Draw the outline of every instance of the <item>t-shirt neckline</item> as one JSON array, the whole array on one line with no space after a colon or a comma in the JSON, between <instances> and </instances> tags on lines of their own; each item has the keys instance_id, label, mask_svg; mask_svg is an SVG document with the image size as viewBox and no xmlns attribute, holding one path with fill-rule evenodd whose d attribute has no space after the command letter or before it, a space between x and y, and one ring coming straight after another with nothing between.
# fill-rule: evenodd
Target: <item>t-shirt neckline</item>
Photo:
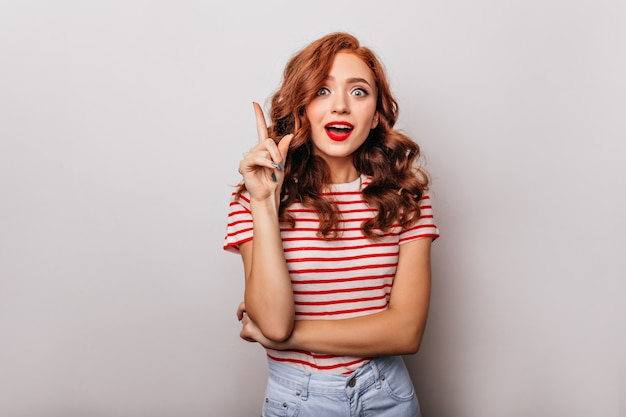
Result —
<instances>
[{"instance_id":1,"label":"t-shirt neckline","mask_svg":"<svg viewBox=\"0 0 626 417\"><path fill-rule=\"evenodd\" d=\"M355 180L347 183L339 183L330 185L332 192L348 192L361 191L361 187L364 179L364 177L361 173Z\"/></svg>"}]
</instances>

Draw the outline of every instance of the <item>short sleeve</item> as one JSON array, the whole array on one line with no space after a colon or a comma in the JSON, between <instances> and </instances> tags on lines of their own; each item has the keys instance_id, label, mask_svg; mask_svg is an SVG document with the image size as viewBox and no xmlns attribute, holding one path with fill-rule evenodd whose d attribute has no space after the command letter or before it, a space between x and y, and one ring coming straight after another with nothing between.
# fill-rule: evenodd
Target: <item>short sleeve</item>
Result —
<instances>
[{"instance_id":1,"label":"short sleeve","mask_svg":"<svg viewBox=\"0 0 626 417\"><path fill-rule=\"evenodd\" d=\"M239 253L239 245L248 241L252 240L253 234L253 222L250 207L250 202L248 193L244 192L237 198L235 193L233 193L230 200L227 224L223 247L227 251L235 253Z\"/></svg>"},{"instance_id":2,"label":"short sleeve","mask_svg":"<svg viewBox=\"0 0 626 417\"><path fill-rule=\"evenodd\" d=\"M401 244L422 238L430 237L434 240L439 237L439 231L434 219L434 215L431 197L426 192L420 201L420 217L416 223L400 232L400 238L399 243Z\"/></svg>"}]
</instances>

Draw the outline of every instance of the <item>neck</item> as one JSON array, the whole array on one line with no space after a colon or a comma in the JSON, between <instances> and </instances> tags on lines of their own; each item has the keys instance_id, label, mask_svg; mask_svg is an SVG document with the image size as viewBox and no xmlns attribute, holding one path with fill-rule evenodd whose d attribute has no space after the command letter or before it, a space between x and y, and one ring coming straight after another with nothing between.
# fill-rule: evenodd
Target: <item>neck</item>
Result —
<instances>
[{"instance_id":1,"label":"neck","mask_svg":"<svg viewBox=\"0 0 626 417\"><path fill-rule=\"evenodd\" d=\"M328 164L330 165L331 179L332 184L339 184L352 182L358 178L360 174L352 164L340 167L335 166Z\"/></svg>"}]
</instances>

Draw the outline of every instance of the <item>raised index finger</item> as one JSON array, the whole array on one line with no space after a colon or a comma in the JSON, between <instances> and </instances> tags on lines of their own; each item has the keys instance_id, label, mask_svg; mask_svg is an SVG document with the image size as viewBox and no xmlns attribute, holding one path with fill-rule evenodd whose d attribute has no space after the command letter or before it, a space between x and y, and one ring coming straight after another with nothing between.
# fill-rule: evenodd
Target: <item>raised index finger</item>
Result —
<instances>
[{"instance_id":1,"label":"raised index finger","mask_svg":"<svg viewBox=\"0 0 626 417\"><path fill-rule=\"evenodd\" d=\"M256 123L258 138L260 143L264 142L268 137L268 132L264 114L261 106L257 103L253 101L253 105L256 119Z\"/></svg>"}]
</instances>

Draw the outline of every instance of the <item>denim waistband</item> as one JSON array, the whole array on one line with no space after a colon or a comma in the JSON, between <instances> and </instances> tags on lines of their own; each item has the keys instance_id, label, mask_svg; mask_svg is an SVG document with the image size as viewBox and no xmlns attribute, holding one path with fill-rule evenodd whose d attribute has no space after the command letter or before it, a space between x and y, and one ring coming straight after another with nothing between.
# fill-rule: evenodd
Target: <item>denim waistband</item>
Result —
<instances>
[{"instance_id":1,"label":"denim waistband","mask_svg":"<svg viewBox=\"0 0 626 417\"><path fill-rule=\"evenodd\" d=\"M280 362L268 358L270 378L284 386L294 390L305 400L308 393L327 394L335 394L346 393L346 390L362 391L373 385L379 388L386 370L394 366L404 366L401 356L387 356L373 359L354 372L348 375L335 374L323 372L310 372L301 370Z\"/></svg>"}]
</instances>

